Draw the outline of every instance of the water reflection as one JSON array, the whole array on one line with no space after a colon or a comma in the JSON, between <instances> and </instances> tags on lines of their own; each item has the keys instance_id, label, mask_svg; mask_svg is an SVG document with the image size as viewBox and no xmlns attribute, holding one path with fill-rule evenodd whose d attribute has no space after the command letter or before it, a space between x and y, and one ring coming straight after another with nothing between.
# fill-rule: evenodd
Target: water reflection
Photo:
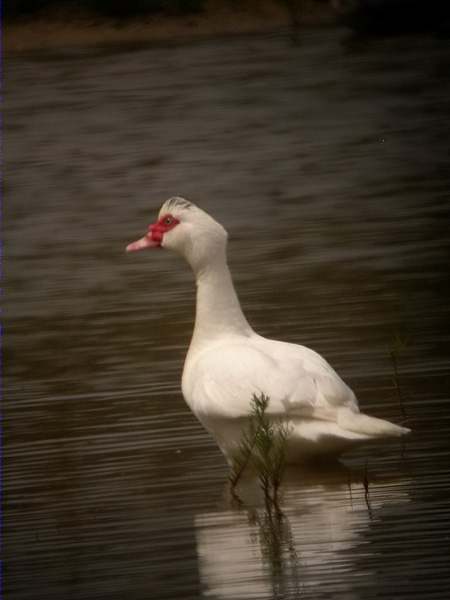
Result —
<instances>
[{"instance_id":1,"label":"water reflection","mask_svg":"<svg viewBox=\"0 0 450 600\"><path fill-rule=\"evenodd\" d=\"M257 524L262 563L266 566L270 579L272 590L272 597L276 599L287 597L288 592L291 588L297 598L299 594L301 577L299 560L292 533L291 525L285 513L280 510L274 511L270 505L265 504L262 511L255 510L249 513L249 525Z\"/></svg>"},{"instance_id":2,"label":"water reflection","mask_svg":"<svg viewBox=\"0 0 450 600\"><path fill-rule=\"evenodd\" d=\"M197 547L200 575L207 596L223 599L259 598L294 599L320 586L321 597L332 591L346 594L346 598L358 598L357 578L365 577L364 586L371 586L369 578L375 578L375 573L363 572L356 563L363 554L370 555L368 535L385 509L403 506L410 502L410 479L405 477L370 483L367 497L364 471L351 470L337 463L332 469L320 467L315 471L289 469L284 480L282 508L279 512L262 501L262 496L257 479L247 477L240 487L241 506L237 507L227 503L223 510L198 514L195 519Z\"/></svg>"}]
</instances>

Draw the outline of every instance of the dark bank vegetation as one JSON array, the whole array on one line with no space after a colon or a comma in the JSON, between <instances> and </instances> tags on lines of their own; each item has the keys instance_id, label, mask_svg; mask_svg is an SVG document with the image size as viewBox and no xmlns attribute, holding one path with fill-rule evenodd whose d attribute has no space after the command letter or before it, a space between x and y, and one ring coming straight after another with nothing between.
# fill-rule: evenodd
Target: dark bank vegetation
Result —
<instances>
[{"instance_id":1,"label":"dark bank vegetation","mask_svg":"<svg viewBox=\"0 0 450 600\"><path fill-rule=\"evenodd\" d=\"M368 33L378 33L389 34L427 31L444 32L448 30L450 19L450 0L332 0L332 4L340 22L357 31Z\"/></svg>"},{"instance_id":2,"label":"dark bank vegetation","mask_svg":"<svg viewBox=\"0 0 450 600\"><path fill-rule=\"evenodd\" d=\"M304 27L334 24L338 23L363 34L393 34L415 31L428 31L446 36L450 30L450 0L335 0L10 0L3 5L5 51L55 50L80 47L132 45L137 47L148 44L171 41L181 41L232 34L265 33L283 28L289 32L293 41L299 41Z\"/></svg>"},{"instance_id":3,"label":"dark bank vegetation","mask_svg":"<svg viewBox=\"0 0 450 600\"><path fill-rule=\"evenodd\" d=\"M4 14L6 18L12 19L53 14L63 11L74 14L79 13L88 13L109 18L131 18L139 16L160 14L171 15L182 15L197 14L207 10L213 2L205 0L75 0L16 0L5 3ZM275 0L279 5L284 7L295 19L300 13L303 5L310 3L323 4L328 4L330 0L289 0ZM261 2L246 0L223 0L220 4L228 6L231 10L238 11L245 7L258 11L266 2Z\"/></svg>"},{"instance_id":4,"label":"dark bank vegetation","mask_svg":"<svg viewBox=\"0 0 450 600\"><path fill-rule=\"evenodd\" d=\"M63 10L73 12L87 12L109 17L132 17L144 14L163 12L179 14L198 12L204 8L205 0L85 0L15 0L7 3L4 11L5 17L12 18L40 15L46 12L54 13Z\"/></svg>"},{"instance_id":5,"label":"dark bank vegetation","mask_svg":"<svg viewBox=\"0 0 450 600\"><path fill-rule=\"evenodd\" d=\"M157 42L180 41L231 34L261 33L287 27L296 35L301 25L329 23L334 21L333 12L329 0L126 0L23 0L9 1L4 9L5 25L4 47L6 51L52 50L91 46L144 45Z\"/></svg>"}]
</instances>

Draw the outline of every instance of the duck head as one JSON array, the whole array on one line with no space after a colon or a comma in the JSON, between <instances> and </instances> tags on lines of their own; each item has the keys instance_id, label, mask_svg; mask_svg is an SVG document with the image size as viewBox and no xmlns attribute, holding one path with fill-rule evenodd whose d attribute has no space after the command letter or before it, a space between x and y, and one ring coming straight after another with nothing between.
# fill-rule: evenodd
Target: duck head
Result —
<instances>
[{"instance_id":1,"label":"duck head","mask_svg":"<svg viewBox=\"0 0 450 600\"><path fill-rule=\"evenodd\" d=\"M127 252L131 252L151 248L165 248L175 251L186 259L194 271L198 272L217 259L223 259L226 253L227 233L225 229L207 213L188 200L179 196L168 199L162 206L156 222L150 225L147 232L143 237L127 246Z\"/></svg>"}]
</instances>

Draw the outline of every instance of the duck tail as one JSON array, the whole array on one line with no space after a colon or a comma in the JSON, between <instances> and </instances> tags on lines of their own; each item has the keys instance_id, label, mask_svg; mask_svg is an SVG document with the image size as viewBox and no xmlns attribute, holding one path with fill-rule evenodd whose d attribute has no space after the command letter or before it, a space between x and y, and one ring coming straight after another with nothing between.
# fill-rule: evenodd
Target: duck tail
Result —
<instances>
[{"instance_id":1,"label":"duck tail","mask_svg":"<svg viewBox=\"0 0 450 600\"><path fill-rule=\"evenodd\" d=\"M345 408L338 410L338 417L337 424L343 429L355 433L365 435L371 438L400 437L411 432L409 428L397 425L386 420L373 417Z\"/></svg>"}]
</instances>

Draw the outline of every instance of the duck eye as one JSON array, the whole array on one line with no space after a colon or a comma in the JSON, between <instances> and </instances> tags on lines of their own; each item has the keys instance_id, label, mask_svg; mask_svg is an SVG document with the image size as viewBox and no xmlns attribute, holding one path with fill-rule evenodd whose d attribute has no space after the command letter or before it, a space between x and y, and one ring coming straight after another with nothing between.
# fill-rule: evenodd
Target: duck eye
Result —
<instances>
[{"instance_id":1,"label":"duck eye","mask_svg":"<svg viewBox=\"0 0 450 600\"><path fill-rule=\"evenodd\" d=\"M173 222L173 218L169 216L164 219L164 224L167 225L171 225Z\"/></svg>"}]
</instances>

